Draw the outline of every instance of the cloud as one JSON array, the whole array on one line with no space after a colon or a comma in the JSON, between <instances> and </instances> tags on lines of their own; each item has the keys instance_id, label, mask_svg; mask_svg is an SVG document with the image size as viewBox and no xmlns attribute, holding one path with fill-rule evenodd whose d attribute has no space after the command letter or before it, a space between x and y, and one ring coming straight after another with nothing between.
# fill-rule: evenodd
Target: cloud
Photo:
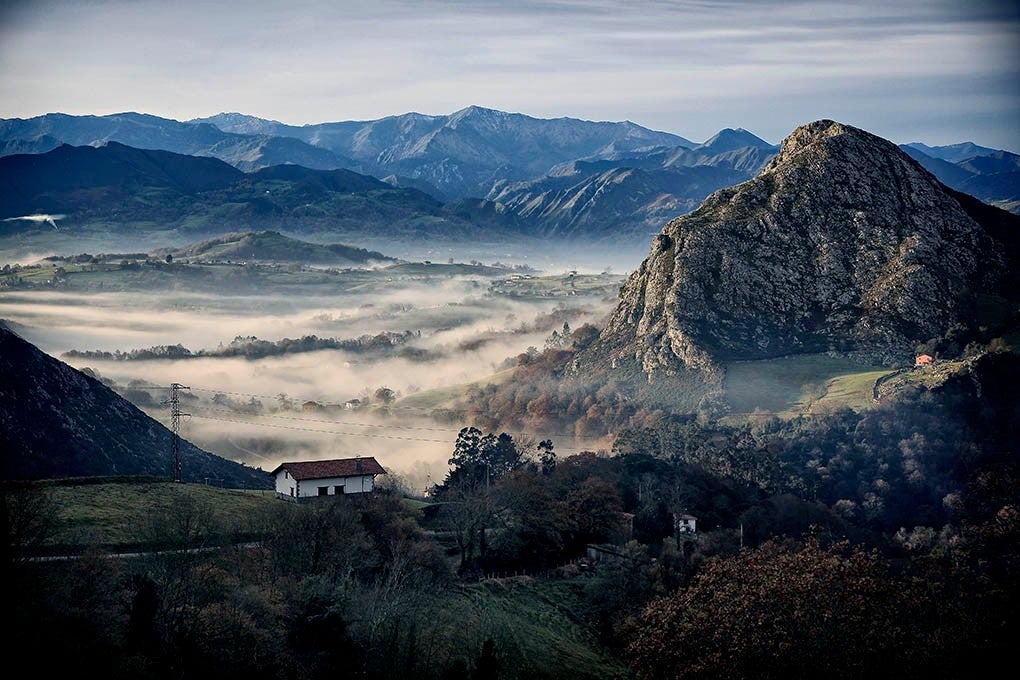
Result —
<instances>
[{"instance_id":1,"label":"cloud","mask_svg":"<svg viewBox=\"0 0 1020 680\"><path fill-rule=\"evenodd\" d=\"M4 222L19 221L27 221L35 223L45 223L52 226L54 230L59 230L55 221L63 219L67 216L63 214L34 214L24 216L12 217L3 219Z\"/></svg>"},{"instance_id":2,"label":"cloud","mask_svg":"<svg viewBox=\"0 0 1020 680\"><path fill-rule=\"evenodd\" d=\"M898 141L923 137L933 143L968 140L1020 149L1017 128L1020 20L1007 3L899 2L623 2L579 1L502 3L482 1L412 3L388 0L371 3L248 3L243 13L221 4L144 2L36 3L15 13L0 36L0 116L59 110L91 114L137 109L184 119L232 109L293 123L373 118L410 111L445 114L472 103L539 116L566 115L599 120L628 119L697 140L708 137L724 125L741 125L775 142L821 109ZM964 92L975 78L985 82L985 98L943 96ZM912 103L908 110L885 111L902 94ZM948 121L940 123L926 112L948 106ZM50 57L39 45L60 45ZM984 123L968 123L967 111Z\"/></svg>"}]
</instances>

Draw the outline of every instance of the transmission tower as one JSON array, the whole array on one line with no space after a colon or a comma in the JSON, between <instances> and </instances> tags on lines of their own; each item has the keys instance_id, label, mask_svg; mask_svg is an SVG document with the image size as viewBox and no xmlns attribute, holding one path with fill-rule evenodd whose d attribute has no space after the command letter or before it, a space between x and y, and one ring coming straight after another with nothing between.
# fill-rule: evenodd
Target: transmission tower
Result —
<instances>
[{"instance_id":1,"label":"transmission tower","mask_svg":"<svg viewBox=\"0 0 1020 680\"><path fill-rule=\"evenodd\" d=\"M175 481L181 481L181 475L182 469L180 455L180 438L179 433L181 416L190 416L190 414L180 412L179 394L179 390L189 390L189 387L176 383L171 383L169 390L168 404L170 408L171 435L171 450L173 465L173 474Z\"/></svg>"}]
</instances>

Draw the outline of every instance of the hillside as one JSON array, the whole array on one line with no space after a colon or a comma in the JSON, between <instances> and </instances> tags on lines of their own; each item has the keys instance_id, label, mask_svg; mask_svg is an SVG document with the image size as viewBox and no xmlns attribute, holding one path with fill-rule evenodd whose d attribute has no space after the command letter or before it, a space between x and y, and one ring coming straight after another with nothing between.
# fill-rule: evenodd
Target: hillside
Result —
<instances>
[{"instance_id":1,"label":"hillside","mask_svg":"<svg viewBox=\"0 0 1020 680\"><path fill-rule=\"evenodd\" d=\"M689 212L713 191L748 179L745 172L705 165L692 167L681 166L664 169L643 169L631 167L630 158L618 161L577 161L558 168L555 173L538 180L513 183L499 180L486 198L518 218L531 233L566 237L613 238L625 237L644 238L673 216Z\"/></svg>"},{"instance_id":2,"label":"hillside","mask_svg":"<svg viewBox=\"0 0 1020 680\"><path fill-rule=\"evenodd\" d=\"M975 318L979 293L997 301L1015 295L1002 277L1014 262L1016 230L1003 229L996 221L1016 222L1016 218L996 209L964 209L955 196L896 146L861 130L831 121L818 121L796 129L783 143L779 153L754 180L714 193L695 213L671 221L653 241L651 253L621 290L619 305L596 342L577 357L572 368L583 375L633 367L650 379L696 370L718 378L718 361L757 359L838 349L911 352L916 343L939 337L956 324L976 329L982 323Z\"/></svg>"},{"instance_id":3,"label":"hillside","mask_svg":"<svg viewBox=\"0 0 1020 680\"><path fill-rule=\"evenodd\" d=\"M221 234L226 232L267 229L354 235L429 236L455 238L482 233L484 229L446 210L441 202L415 189L396 188L377 179L346 170L316 170L292 165L274 166L246 174L217 159L140 149L113 142L100 147L65 145L43 154L18 154L0 159L0 235L40 228L33 221L13 219L34 214L61 215L58 230L72 232L86 230L143 232L175 229L193 234ZM505 235L497 226L486 224L484 234L495 237Z\"/></svg>"},{"instance_id":4,"label":"hillside","mask_svg":"<svg viewBox=\"0 0 1020 680\"><path fill-rule=\"evenodd\" d=\"M218 160L135 148L116 143L110 143L102 148L62 146L43 154L18 154L0 159L0 217L11 217L37 213L72 213L80 211L102 210L114 202L170 201L176 198L226 188L243 177L243 173Z\"/></svg>"},{"instance_id":5,"label":"hillside","mask_svg":"<svg viewBox=\"0 0 1020 680\"><path fill-rule=\"evenodd\" d=\"M4 450L2 479L36 479L105 475L136 475L173 476L173 463L170 450L171 432L98 381L45 354L4 327L0 326L0 450ZM224 487L268 488L271 480L266 473L220 458L182 440L181 445L182 476L185 481L218 480Z\"/></svg>"},{"instance_id":6,"label":"hillside","mask_svg":"<svg viewBox=\"0 0 1020 680\"><path fill-rule=\"evenodd\" d=\"M206 261L212 260L290 262L310 264L325 264L339 266L362 265L372 262L391 261L395 259L377 252L340 244L316 244L287 237L275 231L268 231L232 233L175 249L158 250L153 254L160 259L169 254L176 260L184 259Z\"/></svg>"}]
</instances>

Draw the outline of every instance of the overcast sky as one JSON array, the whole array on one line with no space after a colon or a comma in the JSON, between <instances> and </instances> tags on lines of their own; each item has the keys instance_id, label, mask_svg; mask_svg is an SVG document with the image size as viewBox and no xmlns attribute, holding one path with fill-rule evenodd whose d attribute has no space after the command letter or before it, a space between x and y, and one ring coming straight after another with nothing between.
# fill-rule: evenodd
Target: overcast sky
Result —
<instances>
[{"instance_id":1,"label":"overcast sky","mask_svg":"<svg viewBox=\"0 0 1020 680\"><path fill-rule=\"evenodd\" d=\"M821 117L844 121L898 142L921 141L933 145L967 141L1020 152L1020 3L975 0L747 1L616 2L607 0L462 0L438 2L369 1L59 0L0 0L0 117L28 117L56 111L74 114L102 114L132 110L183 120L232 110L294 124L381 117L411 111L443 115L472 104L545 118L566 116L595 120L627 120L702 142L723 127L742 127L776 143L798 125Z\"/></svg>"}]
</instances>

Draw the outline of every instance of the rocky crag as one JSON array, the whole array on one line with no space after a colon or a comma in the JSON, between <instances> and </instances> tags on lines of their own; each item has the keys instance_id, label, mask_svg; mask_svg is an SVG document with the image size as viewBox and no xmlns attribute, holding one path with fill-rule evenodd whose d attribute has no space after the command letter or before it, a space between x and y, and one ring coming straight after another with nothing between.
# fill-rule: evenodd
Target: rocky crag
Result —
<instances>
[{"instance_id":1,"label":"rocky crag","mask_svg":"<svg viewBox=\"0 0 1020 680\"><path fill-rule=\"evenodd\" d=\"M650 254L622 288L618 305L597 341L575 359L571 370L581 374L625 369L638 370L650 380L693 372L718 379L720 362L841 349L911 349L915 343L929 339L966 320L978 294L1003 294L1003 276L1013 250L994 237L1012 230L982 226L993 210L997 221L1014 217L974 201L964 202L891 142L853 127L826 119L797 128L782 144L779 154L751 181L713 193L694 213L670 221L653 240Z\"/></svg>"}]
</instances>

